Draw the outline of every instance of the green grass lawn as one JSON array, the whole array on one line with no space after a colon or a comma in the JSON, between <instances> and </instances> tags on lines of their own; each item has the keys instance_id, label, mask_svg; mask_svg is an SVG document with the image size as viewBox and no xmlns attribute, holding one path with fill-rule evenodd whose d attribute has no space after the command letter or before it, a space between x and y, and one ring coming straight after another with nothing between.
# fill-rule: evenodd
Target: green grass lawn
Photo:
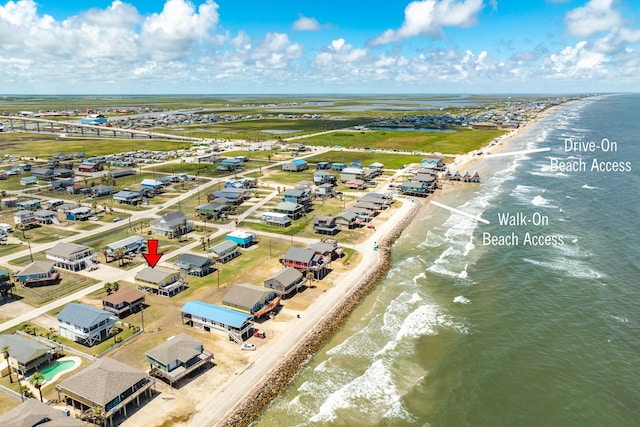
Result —
<instances>
[{"instance_id":1,"label":"green grass lawn","mask_svg":"<svg viewBox=\"0 0 640 427\"><path fill-rule=\"evenodd\" d=\"M35 307L40 307L56 299L73 293L84 288L99 283L96 280L60 269L57 270L60 272L61 279L59 283L55 285L45 286L31 289L18 286L14 289L14 293L20 297L24 303L28 304Z\"/></svg>"},{"instance_id":2,"label":"green grass lawn","mask_svg":"<svg viewBox=\"0 0 640 427\"><path fill-rule=\"evenodd\" d=\"M507 132L506 130L476 130L465 128L457 128L454 133L432 132L375 131L357 132L338 132L306 138L300 142L310 146L338 146L348 148L362 148L371 150L388 149L403 151L437 152L451 155L466 153L480 148L488 143L493 139Z\"/></svg>"},{"instance_id":3,"label":"green grass lawn","mask_svg":"<svg viewBox=\"0 0 640 427\"><path fill-rule=\"evenodd\" d=\"M149 150L166 151L182 149L187 149L192 145L188 142L155 140L142 138L131 139L112 137L92 137L72 136L63 138L58 135L42 133L18 133L9 132L0 134L0 152L13 154L30 158L46 159L55 153L61 152L71 154L75 152L84 152L87 157L110 154L131 150L134 144L136 150L145 149Z\"/></svg>"}]
</instances>

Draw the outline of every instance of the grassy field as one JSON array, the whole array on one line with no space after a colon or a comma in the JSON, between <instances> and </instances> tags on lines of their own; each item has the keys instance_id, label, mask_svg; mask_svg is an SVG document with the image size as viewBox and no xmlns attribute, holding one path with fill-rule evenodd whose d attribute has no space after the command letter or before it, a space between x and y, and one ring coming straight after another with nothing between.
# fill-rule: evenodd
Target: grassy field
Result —
<instances>
[{"instance_id":1,"label":"grassy field","mask_svg":"<svg viewBox=\"0 0 640 427\"><path fill-rule=\"evenodd\" d=\"M464 128L458 128L454 133L432 132L373 131L353 132L338 132L306 138L300 141L306 145L313 146L338 146L348 148L360 148L368 150L391 149L399 151L411 151L430 152L448 154L463 154L477 149L485 145L495 138L507 132L503 130L476 130Z\"/></svg>"},{"instance_id":2,"label":"grassy field","mask_svg":"<svg viewBox=\"0 0 640 427\"><path fill-rule=\"evenodd\" d=\"M19 286L14 287L14 293L25 303L35 307L39 307L45 305L53 300L73 293L84 288L99 283L96 280L83 276L72 273L62 269L58 269L61 277L59 284L30 289ZM41 260L45 260L43 255ZM35 254L33 259L36 259Z\"/></svg>"},{"instance_id":3,"label":"grassy field","mask_svg":"<svg viewBox=\"0 0 640 427\"><path fill-rule=\"evenodd\" d=\"M135 140L123 138L109 137L104 138L78 137L61 137L57 135L42 133L13 133L0 133L0 152L12 154L29 158L45 159L56 153L64 153L71 154L77 152L84 152L88 157L142 149L164 151L187 149L192 145L190 143L136 138Z\"/></svg>"}]
</instances>

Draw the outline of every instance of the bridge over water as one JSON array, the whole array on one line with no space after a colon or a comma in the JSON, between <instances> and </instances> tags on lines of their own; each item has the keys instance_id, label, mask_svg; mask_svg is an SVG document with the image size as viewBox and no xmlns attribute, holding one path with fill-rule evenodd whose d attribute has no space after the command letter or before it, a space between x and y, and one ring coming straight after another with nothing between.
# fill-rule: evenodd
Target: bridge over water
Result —
<instances>
[{"instance_id":1,"label":"bridge over water","mask_svg":"<svg viewBox=\"0 0 640 427\"><path fill-rule=\"evenodd\" d=\"M0 119L4 124L5 131L24 131L89 136L112 137L142 138L202 142L203 138L192 137L135 129L122 128L100 125L84 124L75 122L61 121L34 117L12 116L0 116Z\"/></svg>"}]
</instances>

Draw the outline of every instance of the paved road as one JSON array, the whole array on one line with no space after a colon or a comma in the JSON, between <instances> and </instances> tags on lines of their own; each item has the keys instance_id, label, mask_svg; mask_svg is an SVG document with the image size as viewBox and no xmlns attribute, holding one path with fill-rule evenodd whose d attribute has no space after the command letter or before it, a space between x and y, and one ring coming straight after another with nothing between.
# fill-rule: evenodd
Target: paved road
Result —
<instances>
[{"instance_id":1,"label":"paved road","mask_svg":"<svg viewBox=\"0 0 640 427\"><path fill-rule=\"evenodd\" d=\"M365 242L355 245L355 248L363 254L363 260L330 289L319 297L310 307L305 310L300 319L293 319L291 328L270 343L258 349L259 354L255 361L246 369L212 392L197 405L197 413L185 426L196 427L215 426L239 402L243 399L250 390L268 377L267 372L285 359L287 354L323 319L352 288L360 282L379 260L378 252L373 250L374 243L380 240L392 230L411 210L412 204L409 200L401 199L403 204L391 219L382 224Z\"/></svg>"}]
</instances>

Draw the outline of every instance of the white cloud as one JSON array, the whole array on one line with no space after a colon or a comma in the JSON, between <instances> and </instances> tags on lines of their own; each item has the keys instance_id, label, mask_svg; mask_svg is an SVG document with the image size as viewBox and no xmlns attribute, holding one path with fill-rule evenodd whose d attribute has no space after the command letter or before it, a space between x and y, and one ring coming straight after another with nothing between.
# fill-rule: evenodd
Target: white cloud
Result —
<instances>
[{"instance_id":1,"label":"white cloud","mask_svg":"<svg viewBox=\"0 0 640 427\"><path fill-rule=\"evenodd\" d=\"M549 56L545 62L545 68L550 72L549 77L566 79L581 78L595 78L607 73L605 56L603 54L589 50L588 45L586 41L582 41L573 46L568 46L559 52Z\"/></svg>"},{"instance_id":2,"label":"white cloud","mask_svg":"<svg viewBox=\"0 0 640 427\"><path fill-rule=\"evenodd\" d=\"M164 60L178 59L190 53L196 41L206 40L210 32L215 29L219 18L217 10L219 6L211 0L199 5L197 11L192 3L185 0L167 0L161 13L151 15L145 19L140 36L142 48L150 51L152 57Z\"/></svg>"},{"instance_id":3,"label":"white cloud","mask_svg":"<svg viewBox=\"0 0 640 427\"><path fill-rule=\"evenodd\" d=\"M300 15L298 19L293 23L293 28L298 31L319 31L324 27L316 19L312 17L307 17Z\"/></svg>"},{"instance_id":4,"label":"white cloud","mask_svg":"<svg viewBox=\"0 0 640 427\"><path fill-rule=\"evenodd\" d=\"M623 25L623 20L620 14L616 11L612 9L613 0L590 0L585 6L574 9L567 13L565 17L565 22L568 34L578 37L588 37L601 32L611 30L619 27Z\"/></svg>"},{"instance_id":5,"label":"white cloud","mask_svg":"<svg viewBox=\"0 0 640 427\"><path fill-rule=\"evenodd\" d=\"M443 27L468 27L476 24L478 14L484 6L483 0L422 0L411 2L404 10L405 17L402 26L397 30L388 29L370 43L376 45L399 41L403 39L423 35L438 38L443 37Z\"/></svg>"}]
</instances>

